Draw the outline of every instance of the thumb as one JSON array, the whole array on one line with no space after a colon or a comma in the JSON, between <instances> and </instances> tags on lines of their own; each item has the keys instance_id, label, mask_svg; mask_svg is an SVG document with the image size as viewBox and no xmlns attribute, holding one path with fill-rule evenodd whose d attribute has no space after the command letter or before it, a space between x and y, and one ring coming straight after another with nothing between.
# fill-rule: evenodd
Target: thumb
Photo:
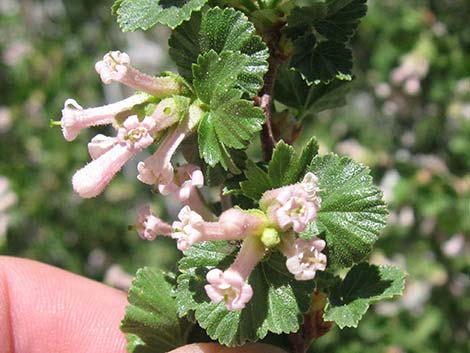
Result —
<instances>
[{"instance_id":1,"label":"thumb","mask_svg":"<svg viewBox=\"0 0 470 353\"><path fill-rule=\"evenodd\" d=\"M249 344L242 347L234 348L229 348L213 343L197 343L189 345L179 348L168 353L286 353L285 351L279 348L270 345L264 344Z\"/></svg>"}]
</instances>

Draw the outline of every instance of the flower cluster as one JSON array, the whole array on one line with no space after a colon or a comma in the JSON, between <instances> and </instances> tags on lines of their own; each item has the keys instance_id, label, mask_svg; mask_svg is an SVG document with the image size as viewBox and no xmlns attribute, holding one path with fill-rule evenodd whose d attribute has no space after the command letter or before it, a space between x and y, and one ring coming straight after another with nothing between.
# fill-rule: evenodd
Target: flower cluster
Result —
<instances>
[{"instance_id":1,"label":"flower cluster","mask_svg":"<svg viewBox=\"0 0 470 353\"><path fill-rule=\"evenodd\" d=\"M299 280L310 280L314 278L317 271L324 271L327 263L326 256L321 252L325 247L325 241L315 237L311 240L297 239L296 234L305 230L308 224L316 219L321 200L318 194L317 177L312 173L307 173L302 182L267 191L260 200L261 210L244 210L237 208L231 208L223 212L216 221L207 221L197 212L188 206L182 207L177 220L170 226L149 213L148 208L142 210L137 227L140 236L146 239L152 239L158 234L170 236L176 240L178 249L184 251L199 242L221 240L242 240L241 248L233 264L225 271L215 268L208 272L206 278L208 283L205 287L206 293L213 302L224 302L229 310L242 310L253 296L253 290L248 281L250 274L267 253L274 248L278 248L286 257L286 268ZM162 192L173 192L181 197L192 193L203 183L201 174L201 183L195 182L200 177L193 177L177 184L168 185ZM191 168L184 168L183 175L191 174ZM171 228L170 235L167 231Z\"/></svg>"},{"instance_id":2,"label":"flower cluster","mask_svg":"<svg viewBox=\"0 0 470 353\"><path fill-rule=\"evenodd\" d=\"M76 172L72 179L73 188L81 197L91 198L100 194L123 165L141 151L158 142L159 146L155 153L143 161L139 162L137 179L158 189L165 194L173 192L181 202L193 205L199 212L208 214L207 208L202 203L197 192L191 186L203 186L202 174L198 168L190 165L180 167L175 173L171 160L182 141L194 131L203 113L196 103L189 105L189 98L182 96L184 88L181 80L172 76L154 77L141 72L131 65L129 56L116 50L105 55L103 59L95 64L95 68L103 83L107 84L116 81L138 90L135 94L119 102L95 108L85 109L72 99L66 99L60 123L66 141L73 141L83 129L93 126L104 125L111 125L116 128L116 135L112 137L99 134L92 138L88 145L89 153L92 161ZM144 238L152 237L148 235Z\"/></svg>"}]
</instances>

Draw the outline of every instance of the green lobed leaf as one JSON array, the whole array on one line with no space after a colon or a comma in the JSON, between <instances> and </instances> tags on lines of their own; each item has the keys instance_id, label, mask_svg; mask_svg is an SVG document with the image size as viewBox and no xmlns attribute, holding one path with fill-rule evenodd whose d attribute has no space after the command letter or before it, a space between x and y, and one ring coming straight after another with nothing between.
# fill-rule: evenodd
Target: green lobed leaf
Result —
<instances>
[{"instance_id":1,"label":"green lobed leaf","mask_svg":"<svg viewBox=\"0 0 470 353\"><path fill-rule=\"evenodd\" d=\"M248 56L237 52L224 51L219 56L213 49L199 56L197 60L197 64L193 64L193 83L197 96L205 103L211 105L213 98L235 87L238 77L242 72L249 58Z\"/></svg>"},{"instance_id":2,"label":"green lobed leaf","mask_svg":"<svg viewBox=\"0 0 470 353\"><path fill-rule=\"evenodd\" d=\"M374 265L363 263L353 266L343 281L338 283L332 287L329 301L324 314L325 321L334 321L341 329L345 327L356 327L361 318L368 309L370 304L381 300L388 299L403 293L406 275L402 270L394 266Z\"/></svg>"},{"instance_id":3,"label":"green lobed leaf","mask_svg":"<svg viewBox=\"0 0 470 353\"><path fill-rule=\"evenodd\" d=\"M346 45L356 29L361 19L367 12L366 0L315 0L305 6L295 7L288 16L287 25L283 30L284 34L294 42L294 52L290 65L300 72L303 78L310 83L317 81L327 82L335 78L350 78L352 66L352 52Z\"/></svg>"},{"instance_id":4,"label":"green lobed leaf","mask_svg":"<svg viewBox=\"0 0 470 353\"><path fill-rule=\"evenodd\" d=\"M187 321L178 317L176 302L172 295L173 287L166 279L164 275L159 269L145 267L138 270L128 294L128 300L130 305L126 307L126 311L125 316L121 324L121 330L125 333L129 334L129 348L131 352L138 353L145 353L149 352L158 353L163 353L181 346L185 344L188 330L190 327Z\"/></svg>"},{"instance_id":5,"label":"green lobed leaf","mask_svg":"<svg viewBox=\"0 0 470 353\"><path fill-rule=\"evenodd\" d=\"M317 223L320 230L325 232L327 245L329 266L334 268L341 267L348 267L363 260L370 252L381 230L385 227L388 213L382 197L382 192L374 186L368 168L346 157L340 157L334 154L314 158L309 169L319 178L320 195L322 199L322 204L318 214Z\"/></svg>"},{"instance_id":6,"label":"green lobed leaf","mask_svg":"<svg viewBox=\"0 0 470 353\"><path fill-rule=\"evenodd\" d=\"M315 28L320 34L329 39L340 42L347 42L354 33L362 17L366 16L367 10L367 0L331 0L327 2L327 15L316 23L315 24Z\"/></svg>"},{"instance_id":7,"label":"green lobed leaf","mask_svg":"<svg viewBox=\"0 0 470 353\"><path fill-rule=\"evenodd\" d=\"M240 99L241 92L236 90L230 90L213 98L211 108L209 114L213 116L212 127L215 131L219 141L222 145L236 149L244 149L255 133L259 131L265 119L264 113L260 108L253 106L252 102Z\"/></svg>"},{"instance_id":8,"label":"green lobed leaf","mask_svg":"<svg viewBox=\"0 0 470 353\"><path fill-rule=\"evenodd\" d=\"M198 142L200 157L211 167L215 167L219 162L225 170L231 170L237 175L240 171L235 164L225 146L219 142L214 126L213 119L214 121L214 115L207 112L199 124L198 129Z\"/></svg>"},{"instance_id":9,"label":"green lobed leaf","mask_svg":"<svg viewBox=\"0 0 470 353\"><path fill-rule=\"evenodd\" d=\"M189 19L193 11L199 11L208 0L117 0L112 7L112 12L117 15L117 20L121 28L124 32L133 31L138 29L147 30L158 24L165 25L173 29Z\"/></svg>"},{"instance_id":10,"label":"green lobed leaf","mask_svg":"<svg viewBox=\"0 0 470 353\"><path fill-rule=\"evenodd\" d=\"M209 112L205 115L198 128L200 156L212 167L219 163L225 168L235 173L241 173L232 158L229 149L241 150L245 148L255 133L259 131L265 119L265 115L259 107L255 107L252 101L241 99L242 91L233 88L249 59L247 55L236 52L223 51L219 56L213 49L198 57L197 64L193 65L194 88L199 99L208 105Z\"/></svg>"},{"instance_id":11,"label":"green lobed leaf","mask_svg":"<svg viewBox=\"0 0 470 353\"><path fill-rule=\"evenodd\" d=\"M173 31L169 41L170 49L170 55L177 65L179 73L189 81L193 81L192 65L196 63L200 54L213 50L218 54L225 51L238 52L248 56L248 60L244 65L242 72L238 75L236 86L249 96L255 95L263 85L263 78L268 69L268 61L269 53L266 45L256 33L255 27L242 12L230 8L222 9L215 7L202 14L196 14L188 21Z\"/></svg>"},{"instance_id":12,"label":"green lobed leaf","mask_svg":"<svg viewBox=\"0 0 470 353\"><path fill-rule=\"evenodd\" d=\"M362 17L364 17L367 11L366 0L313 0L305 4L298 6L292 9L287 21L287 26L283 32L292 39L305 34L314 30L329 40L344 43L348 42L351 37L354 33Z\"/></svg>"},{"instance_id":13,"label":"green lobed leaf","mask_svg":"<svg viewBox=\"0 0 470 353\"><path fill-rule=\"evenodd\" d=\"M259 264L251 274L249 281L253 288L254 294L252 299L243 310L235 311L228 311L223 303L216 304L211 302L205 293L204 286L206 282L205 276L211 266L225 269L232 263L237 247L226 242L198 243L185 253L185 257L180 262L180 268L183 273L178 277L177 301L180 308L180 316L194 311L196 319L200 326L206 329L208 335L212 338L227 346L238 346L248 342L260 340L270 332L278 334L296 332L303 320L303 312L309 309L311 294L314 289L314 281L296 281L285 267L285 258L279 253L272 254L268 260Z\"/></svg>"},{"instance_id":14,"label":"green lobed leaf","mask_svg":"<svg viewBox=\"0 0 470 353\"><path fill-rule=\"evenodd\" d=\"M335 79L328 83L315 83L309 86L302 78L300 74L296 71L283 66L279 71L278 77L276 81L274 97L276 100L287 106L299 110L296 118L300 121L317 113L325 110L340 107L346 104L346 96L350 88L350 81Z\"/></svg>"}]
</instances>

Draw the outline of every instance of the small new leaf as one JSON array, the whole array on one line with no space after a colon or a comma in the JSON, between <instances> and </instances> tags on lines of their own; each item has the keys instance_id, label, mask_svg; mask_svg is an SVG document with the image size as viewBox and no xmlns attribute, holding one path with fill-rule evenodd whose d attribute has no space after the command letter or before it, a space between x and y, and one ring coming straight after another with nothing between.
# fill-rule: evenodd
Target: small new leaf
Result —
<instances>
[{"instance_id":1,"label":"small new leaf","mask_svg":"<svg viewBox=\"0 0 470 353\"><path fill-rule=\"evenodd\" d=\"M190 18L193 11L199 11L208 0L119 0L117 0L112 7L113 14L117 14L117 20L123 32L133 31L138 29L147 30L158 24L165 25L173 29Z\"/></svg>"},{"instance_id":2,"label":"small new leaf","mask_svg":"<svg viewBox=\"0 0 470 353\"><path fill-rule=\"evenodd\" d=\"M370 252L381 230L385 227L388 213L380 190L372 184L372 178L369 173L369 169L347 157L340 157L334 154L330 154L325 156L315 157L309 169L319 178L320 195L322 199L322 204L318 214L317 222L320 230L325 232L328 252L329 267L348 267L363 260Z\"/></svg>"},{"instance_id":3,"label":"small new leaf","mask_svg":"<svg viewBox=\"0 0 470 353\"><path fill-rule=\"evenodd\" d=\"M125 316L121 324L121 330L129 335L129 348L131 353L145 353L149 352L158 353L164 353L181 346L185 344L188 330L190 327L187 320L178 318L176 302L172 295L173 286L167 282L163 273L158 269L146 267L138 270L128 295L129 306L127 306Z\"/></svg>"},{"instance_id":4,"label":"small new leaf","mask_svg":"<svg viewBox=\"0 0 470 353\"><path fill-rule=\"evenodd\" d=\"M181 75L189 81L193 80L192 65L196 63L200 54L204 54L211 50L215 51L219 55L225 51L237 52L246 55L248 59L244 64L243 69L237 78L236 87L251 97L255 95L263 85L263 78L268 69L268 61L269 53L266 45L256 33L255 27L246 17L243 13L230 8L222 9L215 7L202 14L197 14L191 17L191 20L183 24L173 31L169 41L170 47L170 55L177 65Z\"/></svg>"},{"instance_id":5,"label":"small new leaf","mask_svg":"<svg viewBox=\"0 0 470 353\"><path fill-rule=\"evenodd\" d=\"M331 290L331 294L324 315L325 321L334 321L341 329L345 327L357 327L358 323L371 304L378 301L392 298L403 293L406 275L402 270L393 266L386 266L382 265L378 266L365 263L361 263L353 267L348 273L343 281L336 284Z\"/></svg>"},{"instance_id":6,"label":"small new leaf","mask_svg":"<svg viewBox=\"0 0 470 353\"><path fill-rule=\"evenodd\" d=\"M303 148L300 154L299 154L289 145L281 141L277 144L273 153L273 156L269 164L269 168L270 174L273 178L272 183L274 187L280 187L286 185L293 184L301 181L304 176L307 172L308 167L318 152L318 144L316 138L312 137ZM289 164L284 158L292 152L291 158L289 158Z\"/></svg>"},{"instance_id":7,"label":"small new leaf","mask_svg":"<svg viewBox=\"0 0 470 353\"><path fill-rule=\"evenodd\" d=\"M308 168L314 158L318 154L319 146L316 137L312 137L306 144L299 155L298 155L293 159L292 164L283 180L284 185L292 184L298 182L304 177L308 170Z\"/></svg>"},{"instance_id":8,"label":"small new leaf","mask_svg":"<svg viewBox=\"0 0 470 353\"><path fill-rule=\"evenodd\" d=\"M226 269L233 260L237 247L226 242L198 243L185 253L185 257L180 262L180 268L183 272L178 278L178 285L177 298L181 316L194 310L196 320L211 338L227 346L238 346L248 342L257 341L263 338L270 332L277 334L295 332L299 329L303 319L303 314L309 307L311 294L314 289L314 281L296 281L285 267L285 258L279 253L272 254L269 259L259 264L252 273L249 279L249 283L253 288L254 294L251 300L243 310L235 311L228 311L223 303L216 304L211 302L205 293L206 275L210 268L214 267Z\"/></svg>"}]
</instances>

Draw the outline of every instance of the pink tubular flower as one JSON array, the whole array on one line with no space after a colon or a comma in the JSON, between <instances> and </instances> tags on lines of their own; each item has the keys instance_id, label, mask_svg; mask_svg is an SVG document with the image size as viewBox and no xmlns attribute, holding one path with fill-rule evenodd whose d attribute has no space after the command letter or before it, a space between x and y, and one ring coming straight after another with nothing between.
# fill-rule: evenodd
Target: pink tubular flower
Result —
<instances>
[{"instance_id":1,"label":"pink tubular flower","mask_svg":"<svg viewBox=\"0 0 470 353\"><path fill-rule=\"evenodd\" d=\"M103 60L99 61L95 64L95 69L100 76L103 83L108 84L113 81L117 81L135 89L143 91L157 97L169 96L179 94L181 90L180 84L173 77L154 77L141 72L132 66L131 66L128 54L117 51L113 51L104 55Z\"/></svg>"},{"instance_id":2,"label":"pink tubular flower","mask_svg":"<svg viewBox=\"0 0 470 353\"><path fill-rule=\"evenodd\" d=\"M175 221L172 226L173 230L171 236L177 240L177 248L182 251L186 250L193 244L200 241L202 233L201 232L201 228L204 223L203 218L197 213L193 211L187 206L184 206L180 211L178 215L179 221Z\"/></svg>"},{"instance_id":3,"label":"pink tubular flower","mask_svg":"<svg viewBox=\"0 0 470 353\"><path fill-rule=\"evenodd\" d=\"M137 105L147 102L151 96L144 94L137 94L116 103L94 108L84 109L73 99L67 99L64 104L64 107L62 111L62 117L60 123L64 137L68 141L74 140L83 129L92 126L111 124L114 120L117 114L133 109Z\"/></svg>"},{"instance_id":4,"label":"pink tubular flower","mask_svg":"<svg viewBox=\"0 0 470 353\"><path fill-rule=\"evenodd\" d=\"M117 139L115 137L111 137L100 134L99 134L92 138L92 139L88 144L88 149L90 156L92 159L96 159L100 157L102 155L107 152L117 143Z\"/></svg>"},{"instance_id":5,"label":"pink tubular flower","mask_svg":"<svg viewBox=\"0 0 470 353\"><path fill-rule=\"evenodd\" d=\"M249 213L240 209L233 208L225 211L220 216L218 222L207 222L197 213L193 211L187 206L183 207L178 216L180 220L173 223L173 230L172 237L177 240L177 246L179 250L184 251L188 249L193 244L198 242L220 240L240 240L252 236L261 234L266 224L266 219L264 215L256 213Z\"/></svg>"},{"instance_id":6,"label":"pink tubular flower","mask_svg":"<svg viewBox=\"0 0 470 353\"><path fill-rule=\"evenodd\" d=\"M247 237L244 241L237 257L232 265L227 270L223 272L219 269L213 269L208 272L206 278L209 284L205 285L205 289L207 294L212 301L216 303L223 301L229 311L242 310L251 299L253 294L252 288L247 282L248 277L259 262L263 257L265 253L265 249L257 237Z\"/></svg>"},{"instance_id":7,"label":"pink tubular flower","mask_svg":"<svg viewBox=\"0 0 470 353\"><path fill-rule=\"evenodd\" d=\"M136 115L134 115L127 118L123 124L123 127L119 128L117 138L121 143L125 143L128 149L137 153L143 149L151 145L153 141L151 134L154 129L156 124L154 120L150 117L145 117L141 123Z\"/></svg>"},{"instance_id":8,"label":"pink tubular flower","mask_svg":"<svg viewBox=\"0 0 470 353\"><path fill-rule=\"evenodd\" d=\"M169 184L173 181L174 175L174 170L170 160L182 142L197 126L204 113L199 107L192 105L189 109L189 114L175 127L168 131L168 133L165 137L155 153L143 161L139 162L137 168L139 172L138 180L148 185Z\"/></svg>"},{"instance_id":9,"label":"pink tubular flower","mask_svg":"<svg viewBox=\"0 0 470 353\"><path fill-rule=\"evenodd\" d=\"M200 214L204 219L209 220L213 219L215 216L206 204L199 193L198 189L204 186L204 177L202 171L195 165L188 164L176 168L173 180L167 184L159 184L158 187L159 192L163 195L173 194L178 201L188 206L193 210Z\"/></svg>"},{"instance_id":10,"label":"pink tubular flower","mask_svg":"<svg viewBox=\"0 0 470 353\"><path fill-rule=\"evenodd\" d=\"M146 117L141 123L136 116L132 116L127 119L119 130L113 146L103 153L103 150L92 148L92 156L98 157L81 169L76 172L72 179L73 188L81 197L88 198L94 197L101 193L110 181L126 162L142 149L147 147L154 141L150 134L155 125L154 119Z\"/></svg>"},{"instance_id":11,"label":"pink tubular flower","mask_svg":"<svg viewBox=\"0 0 470 353\"><path fill-rule=\"evenodd\" d=\"M93 198L100 194L108 184L114 176L133 155L133 153L127 149L125 145L117 144L107 152L103 154L98 158L89 163L84 167L75 173L72 179L73 188L82 198Z\"/></svg>"},{"instance_id":12,"label":"pink tubular flower","mask_svg":"<svg viewBox=\"0 0 470 353\"><path fill-rule=\"evenodd\" d=\"M139 235L142 239L150 240L154 240L158 235L169 236L171 233L171 225L163 221L159 218L152 214L149 206L145 206L140 209L138 216L136 227Z\"/></svg>"},{"instance_id":13,"label":"pink tubular flower","mask_svg":"<svg viewBox=\"0 0 470 353\"><path fill-rule=\"evenodd\" d=\"M260 201L261 207L266 210L269 218L273 222L282 230L287 230L291 228L296 232L302 232L307 226L311 222L316 219L318 210L321 204L321 200L318 194L319 189L317 185L318 179L313 173L307 173L302 182L271 190L264 193Z\"/></svg>"},{"instance_id":14,"label":"pink tubular flower","mask_svg":"<svg viewBox=\"0 0 470 353\"><path fill-rule=\"evenodd\" d=\"M325 248L326 244L324 240L315 237L309 241L301 239L295 239L292 233L283 246L282 251L287 258L286 265L289 271L294 275L297 280L310 280L314 278L316 274L316 271L322 271L326 270L327 258L321 251Z\"/></svg>"},{"instance_id":15,"label":"pink tubular flower","mask_svg":"<svg viewBox=\"0 0 470 353\"><path fill-rule=\"evenodd\" d=\"M159 184L158 186L159 192L163 195L167 195L171 193L175 195L180 202L184 202L189 199L195 188L201 188L204 184L204 177L202 171L195 165L188 164L176 168L175 176L173 181L168 184Z\"/></svg>"},{"instance_id":16,"label":"pink tubular flower","mask_svg":"<svg viewBox=\"0 0 470 353\"><path fill-rule=\"evenodd\" d=\"M171 161L173 155L186 136L185 132L178 126L169 132L154 154L143 161L139 162L137 168L139 173L137 179L146 184L152 185L157 184L167 184L172 182L174 175L174 170Z\"/></svg>"}]
</instances>

